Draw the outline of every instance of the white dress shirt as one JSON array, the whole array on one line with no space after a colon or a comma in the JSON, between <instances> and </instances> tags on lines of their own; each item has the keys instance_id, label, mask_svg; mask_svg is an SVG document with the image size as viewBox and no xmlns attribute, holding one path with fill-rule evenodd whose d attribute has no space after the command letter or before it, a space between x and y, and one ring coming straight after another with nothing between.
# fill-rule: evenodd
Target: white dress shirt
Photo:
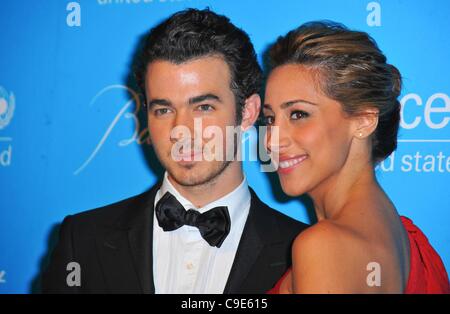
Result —
<instances>
[{"instance_id":1,"label":"white dress shirt","mask_svg":"<svg viewBox=\"0 0 450 314\"><path fill-rule=\"evenodd\" d=\"M197 227L185 225L173 231L164 231L159 225L155 214L154 216L153 235L153 266L155 293L162 294L168 293L195 294L209 293L216 294L223 293L237 250L250 207L251 197L245 176L240 185L230 193L211 203L206 205L201 208L197 208L180 194L169 181L166 171L162 184L155 197L155 207L159 200L167 191L174 195L186 210L193 209L203 213L216 206L228 206L231 222L230 232L222 244L220 248L210 246L202 237Z\"/></svg>"}]
</instances>

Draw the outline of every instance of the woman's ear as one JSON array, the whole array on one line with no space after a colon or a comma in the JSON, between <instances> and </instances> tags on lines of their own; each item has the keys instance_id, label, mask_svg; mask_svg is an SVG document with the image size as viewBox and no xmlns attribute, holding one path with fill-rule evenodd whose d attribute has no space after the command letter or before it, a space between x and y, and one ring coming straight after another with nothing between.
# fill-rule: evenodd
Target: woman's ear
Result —
<instances>
[{"instance_id":1,"label":"woman's ear","mask_svg":"<svg viewBox=\"0 0 450 314\"><path fill-rule=\"evenodd\" d=\"M379 110L375 108L368 108L363 111L356 116L356 127L353 135L359 139L363 139L369 136L375 131L378 124Z\"/></svg>"},{"instance_id":2,"label":"woman's ear","mask_svg":"<svg viewBox=\"0 0 450 314\"><path fill-rule=\"evenodd\" d=\"M246 131L249 128L254 125L259 116L261 107L261 99L259 95L258 94L254 94L252 95L246 99L242 114L242 120L241 127L242 131Z\"/></svg>"}]
</instances>

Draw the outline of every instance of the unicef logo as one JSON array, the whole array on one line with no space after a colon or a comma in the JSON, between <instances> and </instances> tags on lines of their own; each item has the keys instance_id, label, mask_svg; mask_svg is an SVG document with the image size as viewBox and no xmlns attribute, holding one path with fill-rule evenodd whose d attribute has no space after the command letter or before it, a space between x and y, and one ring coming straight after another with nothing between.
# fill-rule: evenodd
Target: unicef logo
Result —
<instances>
[{"instance_id":1,"label":"unicef logo","mask_svg":"<svg viewBox=\"0 0 450 314\"><path fill-rule=\"evenodd\" d=\"M8 93L1 85L0 87L0 130L5 128L10 122L13 116L15 107L15 98L13 93Z\"/></svg>"}]
</instances>

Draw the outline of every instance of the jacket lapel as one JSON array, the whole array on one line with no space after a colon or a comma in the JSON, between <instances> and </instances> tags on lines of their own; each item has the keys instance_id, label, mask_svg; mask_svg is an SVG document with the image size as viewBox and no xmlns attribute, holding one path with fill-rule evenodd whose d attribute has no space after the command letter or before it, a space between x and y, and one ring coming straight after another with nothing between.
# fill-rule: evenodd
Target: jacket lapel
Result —
<instances>
[{"instance_id":1,"label":"jacket lapel","mask_svg":"<svg viewBox=\"0 0 450 314\"><path fill-rule=\"evenodd\" d=\"M155 196L161 184L156 184L152 189L138 196L125 211L125 213L111 226L105 226L103 232L98 232L97 244L101 265L104 271L104 277L109 290L115 293L154 293L152 244L154 203Z\"/></svg>"},{"instance_id":2,"label":"jacket lapel","mask_svg":"<svg viewBox=\"0 0 450 314\"><path fill-rule=\"evenodd\" d=\"M227 283L224 290L224 294L232 293L236 293L245 280L252 266L258 257L264 245L257 233L253 219L250 219L250 213L244 229L233 264ZM251 208L251 213L255 210Z\"/></svg>"},{"instance_id":3,"label":"jacket lapel","mask_svg":"<svg viewBox=\"0 0 450 314\"><path fill-rule=\"evenodd\" d=\"M153 248L152 244L153 228L153 213L150 219L151 220L149 224L141 224L133 228L128 231L128 239L129 241L131 254L133 258L133 264L138 275L142 292L146 294L154 293L153 270L153 258L152 254Z\"/></svg>"},{"instance_id":4,"label":"jacket lapel","mask_svg":"<svg viewBox=\"0 0 450 314\"><path fill-rule=\"evenodd\" d=\"M249 277L251 271L254 267L260 257L267 249L271 250L271 244L278 241L276 225L271 224L272 218L271 213L267 211L263 203L259 200L254 191L250 187L251 197L251 205L248 217L241 238L233 265L225 288L223 293L242 293L244 287L250 291L256 291L261 288L259 282L253 282L253 278ZM276 263L276 261L265 261L267 264ZM279 265L284 267L286 265Z\"/></svg>"}]
</instances>

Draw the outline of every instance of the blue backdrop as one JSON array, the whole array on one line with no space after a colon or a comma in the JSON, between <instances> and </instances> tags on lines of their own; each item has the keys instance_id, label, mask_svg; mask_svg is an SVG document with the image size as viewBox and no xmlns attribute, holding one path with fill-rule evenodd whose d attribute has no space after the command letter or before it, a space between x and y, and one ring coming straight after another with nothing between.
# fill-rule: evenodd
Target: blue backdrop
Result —
<instances>
[{"instance_id":1,"label":"blue backdrop","mask_svg":"<svg viewBox=\"0 0 450 314\"><path fill-rule=\"evenodd\" d=\"M151 160L145 157L145 134L137 135L146 127L134 112L136 107L126 89L130 67L139 39L151 27L176 11L189 7L203 8L207 6L219 13L229 16L234 23L248 32L259 55L280 35L306 21L322 19L331 19L371 34L392 63L400 69L404 77L402 125L398 150L377 169L378 178L396 205L400 214L409 216L424 231L450 270L449 240L450 202L449 184L450 172L450 72L448 31L450 27L450 2L446 0L422 1L381 0L377 1L357 0L330 1L272 0L81 0L77 1L59 0L33 1L0 0L0 185L0 293L25 293L35 291L38 284L38 274L47 261L48 250L54 242L57 226L64 216L117 201L142 192L150 187L158 179ZM249 182L265 202L299 220L310 222L310 214L301 201L273 195L271 177L261 173L257 162L244 162Z\"/></svg>"}]
</instances>

